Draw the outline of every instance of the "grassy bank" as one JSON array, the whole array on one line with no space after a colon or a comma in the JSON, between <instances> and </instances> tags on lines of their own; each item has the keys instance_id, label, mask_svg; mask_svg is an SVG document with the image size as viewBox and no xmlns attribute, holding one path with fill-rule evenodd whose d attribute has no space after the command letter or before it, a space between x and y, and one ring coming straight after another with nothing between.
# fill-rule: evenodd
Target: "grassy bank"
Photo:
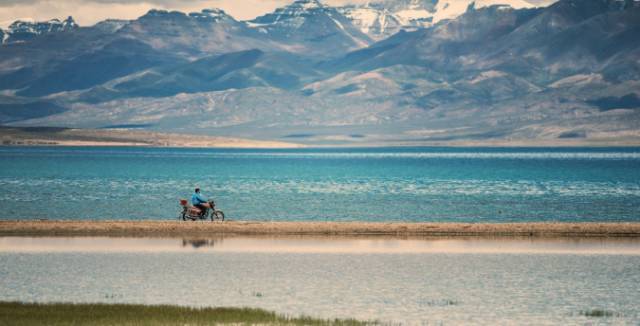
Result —
<instances>
[{"instance_id":1,"label":"grassy bank","mask_svg":"<svg viewBox=\"0 0 640 326\"><path fill-rule=\"evenodd\" d=\"M366 323L353 320L324 320L307 317L290 317L259 309L241 308L204 308L200 309L172 306L157 306L110 304L34 304L11 302L0 302L0 325L144 325L208 325L231 324L252 325L256 324L269 325L365 325Z\"/></svg>"}]
</instances>

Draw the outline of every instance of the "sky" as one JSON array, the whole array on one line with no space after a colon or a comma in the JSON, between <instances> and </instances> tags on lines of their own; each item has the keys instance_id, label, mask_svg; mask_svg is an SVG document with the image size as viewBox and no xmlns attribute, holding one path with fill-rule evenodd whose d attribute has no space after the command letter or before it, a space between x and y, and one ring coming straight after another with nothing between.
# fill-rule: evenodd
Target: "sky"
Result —
<instances>
[{"instance_id":1,"label":"sky","mask_svg":"<svg viewBox=\"0 0 640 326\"><path fill-rule=\"evenodd\" d=\"M162 9L177 10L184 12L190 12L199 11L205 8L221 8L237 19L242 20L254 18L289 3L294 0L0 0L0 27L5 27L14 21L20 19L33 19L37 21L44 21L54 18L64 19L68 16L73 16L77 23L83 26L89 26L107 18L128 19L134 19L142 15L152 8ZM341 5L349 3L363 3L369 0L325 0L321 2L333 5ZM553 0L526 0L532 3L542 5Z\"/></svg>"}]
</instances>

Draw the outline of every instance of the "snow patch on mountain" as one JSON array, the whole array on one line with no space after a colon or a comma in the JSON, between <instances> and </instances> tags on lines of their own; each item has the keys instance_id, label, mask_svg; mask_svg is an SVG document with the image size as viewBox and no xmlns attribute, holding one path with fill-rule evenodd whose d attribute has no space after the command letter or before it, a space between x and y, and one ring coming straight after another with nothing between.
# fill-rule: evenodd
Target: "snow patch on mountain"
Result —
<instances>
[{"instance_id":1,"label":"snow patch on mountain","mask_svg":"<svg viewBox=\"0 0 640 326\"><path fill-rule=\"evenodd\" d=\"M302 9L306 10L320 8L324 6L318 1L316 0L303 0L301 1L297 1L298 4Z\"/></svg>"},{"instance_id":2,"label":"snow patch on mountain","mask_svg":"<svg viewBox=\"0 0 640 326\"><path fill-rule=\"evenodd\" d=\"M505 7L510 7L516 9L535 7L531 4L523 0L443 0L438 2L435 13L433 15L433 24L446 19L453 19L465 13L470 8L479 8L497 5Z\"/></svg>"},{"instance_id":3,"label":"snow patch on mountain","mask_svg":"<svg viewBox=\"0 0 640 326\"><path fill-rule=\"evenodd\" d=\"M510 8L517 9L535 7L530 3L524 0L444 0L436 1L420 0L398 1L391 3L385 0L379 0L360 5L353 5L337 8L341 13L347 17L364 33L377 40L385 39L401 30L412 30L429 27L443 20L455 18L463 14L470 8L480 8L498 5L502 5L505 9Z\"/></svg>"},{"instance_id":4,"label":"snow patch on mountain","mask_svg":"<svg viewBox=\"0 0 640 326\"><path fill-rule=\"evenodd\" d=\"M383 8L363 7L348 6L346 7L338 8L339 12L351 20L352 24L360 29L364 33L376 40L379 40L388 36L398 31L402 28L407 25L407 23L391 12Z\"/></svg>"},{"instance_id":5,"label":"snow patch on mountain","mask_svg":"<svg viewBox=\"0 0 640 326\"><path fill-rule=\"evenodd\" d=\"M195 12L189 13L189 16L196 19L216 22L226 20L235 20L230 16L223 10L216 8L210 9L205 9L200 12Z\"/></svg>"}]
</instances>

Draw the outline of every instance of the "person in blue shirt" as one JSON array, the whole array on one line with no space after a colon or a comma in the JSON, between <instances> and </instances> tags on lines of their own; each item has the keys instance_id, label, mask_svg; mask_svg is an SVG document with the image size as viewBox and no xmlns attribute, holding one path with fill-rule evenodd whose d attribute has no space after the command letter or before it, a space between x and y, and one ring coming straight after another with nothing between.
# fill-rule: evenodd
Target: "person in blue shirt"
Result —
<instances>
[{"instance_id":1,"label":"person in blue shirt","mask_svg":"<svg viewBox=\"0 0 640 326\"><path fill-rule=\"evenodd\" d=\"M211 206L207 200L207 199L202 196L199 188L195 188L195 191L191 198L192 204L195 207L199 208L202 212L203 214L206 212L207 208L211 208Z\"/></svg>"}]
</instances>

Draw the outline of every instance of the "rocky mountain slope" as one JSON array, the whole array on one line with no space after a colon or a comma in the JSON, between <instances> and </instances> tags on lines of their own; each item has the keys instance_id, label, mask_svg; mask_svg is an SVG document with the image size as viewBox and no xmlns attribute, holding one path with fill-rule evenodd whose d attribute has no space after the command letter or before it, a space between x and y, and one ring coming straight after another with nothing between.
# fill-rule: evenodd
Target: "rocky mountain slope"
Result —
<instances>
[{"instance_id":1,"label":"rocky mountain slope","mask_svg":"<svg viewBox=\"0 0 640 326\"><path fill-rule=\"evenodd\" d=\"M368 32L341 8L329 7L314 0L300 0L249 22L238 21L218 9L193 13L152 11L134 21L106 21L95 26L39 35L25 42L7 43L0 47L0 123L7 125L100 128L115 126L196 134L291 141L314 144L387 144L532 142L585 144L640 143L640 0L561 0L546 8L489 5L489 0L468 5L459 17L430 22L425 27L400 28L398 33L374 43L373 39L383 34L383 25L370 25ZM367 6L394 16L408 6L419 6L436 16L444 2L408 0L387 3L382 1Z\"/></svg>"},{"instance_id":2,"label":"rocky mountain slope","mask_svg":"<svg viewBox=\"0 0 640 326\"><path fill-rule=\"evenodd\" d=\"M254 49L260 49L273 51L278 50L282 47L263 37L256 31L250 28L244 23L236 20L220 9L205 9L205 10L188 14L176 11L152 10L141 17L126 24L115 33L118 38L126 38L141 41L156 50L177 55L190 60L196 59L206 55L219 54Z\"/></svg>"},{"instance_id":3,"label":"rocky mountain slope","mask_svg":"<svg viewBox=\"0 0 640 326\"><path fill-rule=\"evenodd\" d=\"M372 43L371 39L335 8L324 5L317 0L298 0L293 3L268 14L256 18L248 22L249 26L263 34L265 38L273 39L283 43L289 44L289 52L312 54L316 56L325 57L365 47Z\"/></svg>"}]
</instances>

